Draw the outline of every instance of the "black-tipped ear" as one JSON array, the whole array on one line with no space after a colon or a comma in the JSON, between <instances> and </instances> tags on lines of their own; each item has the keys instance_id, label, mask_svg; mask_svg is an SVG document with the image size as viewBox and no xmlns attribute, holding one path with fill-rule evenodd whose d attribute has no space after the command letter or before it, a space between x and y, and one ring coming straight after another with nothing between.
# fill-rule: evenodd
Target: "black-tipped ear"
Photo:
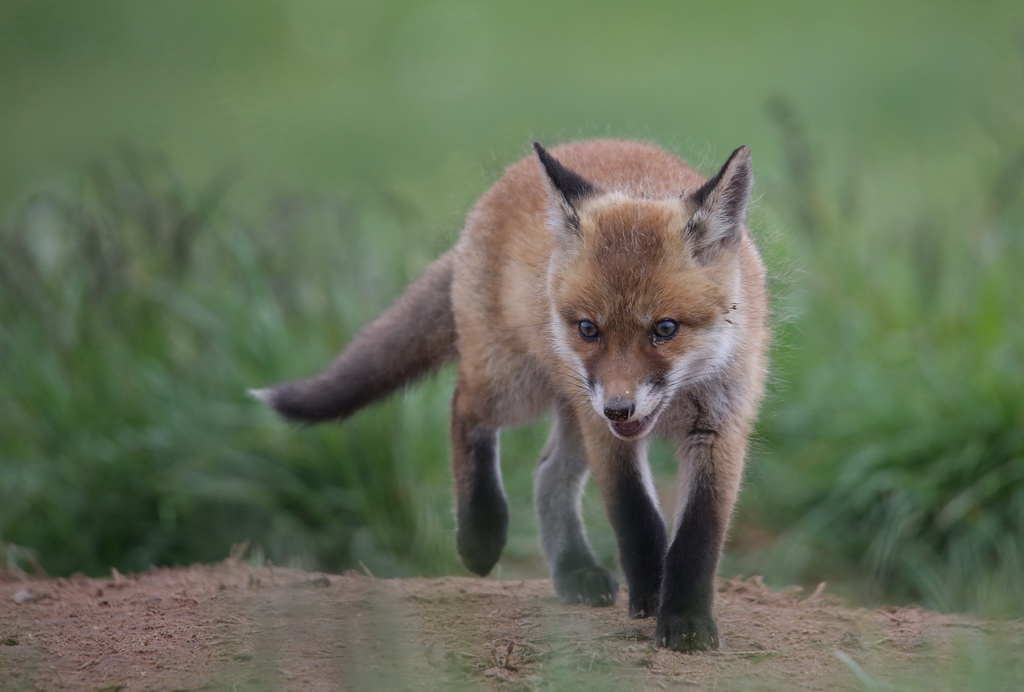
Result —
<instances>
[{"instance_id":1,"label":"black-tipped ear","mask_svg":"<svg viewBox=\"0 0 1024 692\"><path fill-rule=\"evenodd\" d=\"M549 179L554 187L562 196L567 204L571 207L579 200L594 193L595 189L594 185L574 171L567 168L550 155L539 143L534 142L533 147L537 154Z\"/></svg>"},{"instance_id":2,"label":"black-tipped ear","mask_svg":"<svg viewBox=\"0 0 1024 692\"><path fill-rule=\"evenodd\" d=\"M707 263L723 250L736 246L742 236L753 180L750 150L746 145L735 150L716 175L689 196L690 201L697 207L686 227L685 234L692 246L694 257L701 263Z\"/></svg>"}]
</instances>

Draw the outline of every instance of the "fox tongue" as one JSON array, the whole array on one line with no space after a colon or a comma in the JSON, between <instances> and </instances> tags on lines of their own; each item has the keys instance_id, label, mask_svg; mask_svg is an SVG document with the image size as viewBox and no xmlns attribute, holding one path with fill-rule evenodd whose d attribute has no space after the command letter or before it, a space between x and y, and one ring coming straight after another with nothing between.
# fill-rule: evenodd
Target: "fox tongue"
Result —
<instances>
[{"instance_id":1,"label":"fox tongue","mask_svg":"<svg viewBox=\"0 0 1024 692\"><path fill-rule=\"evenodd\" d=\"M636 434L646 425L646 418L638 418L628 422L616 423L612 423L615 430L617 432L621 435L628 437Z\"/></svg>"}]
</instances>

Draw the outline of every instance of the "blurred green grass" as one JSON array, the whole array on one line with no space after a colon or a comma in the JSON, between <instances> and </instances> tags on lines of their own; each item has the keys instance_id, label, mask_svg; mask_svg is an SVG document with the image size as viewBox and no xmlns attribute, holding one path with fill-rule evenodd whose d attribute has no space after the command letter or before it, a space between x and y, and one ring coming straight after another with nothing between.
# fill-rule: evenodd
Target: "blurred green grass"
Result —
<instances>
[{"instance_id":1,"label":"blurred green grass","mask_svg":"<svg viewBox=\"0 0 1024 692\"><path fill-rule=\"evenodd\" d=\"M776 302L780 315L775 371L780 383L764 422L765 452L744 519L775 528L780 539L750 563L765 561L780 571L775 578L831 579L871 599L919 600L945 610L971 608L990 613L1022 612L1024 594L1019 579L1024 549L1018 530L1024 515L1024 359L1024 328L1014 316L1024 314L1024 278L1018 268L1024 256L1024 165L1024 117L1001 133L1010 144L1004 157L980 161L960 172L980 193L959 195L924 206L910 203L889 219L871 223L858 205L843 203L843 191L824 188L816 171L816 158L792 112L779 102L770 109L790 147L788 225L795 236L786 248L798 273Z\"/></svg>"},{"instance_id":2,"label":"blurred green grass","mask_svg":"<svg viewBox=\"0 0 1024 692\"><path fill-rule=\"evenodd\" d=\"M1024 11L1017 3L792 3L476 4L456 2L253 2L242 5L28 2L0 5L0 85L9 98L0 111L0 369L0 540L34 550L54 574L220 559L233 543L251 539L276 563L336 570L363 564L378 575L455 572L446 434L450 371L338 427L287 427L243 395L246 388L315 371L456 236L465 209L534 137L550 142L585 136L632 136L659 141L707 169L741 141L754 145L758 181L753 224L776 279L774 378L725 570L763 573L774 583L827 579L863 599L917 600L938 608L1024 613L1024 546L1024 358L1022 265L1024 73L1019 47ZM505 575L543 574L529 501L532 466L545 437L544 424L505 434L503 448L515 530L500 570ZM614 545L595 497L585 505L602 559L613 561ZM661 446L655 460L661 484L671 484L673 464Z\"/></svg>"}]
</instances>

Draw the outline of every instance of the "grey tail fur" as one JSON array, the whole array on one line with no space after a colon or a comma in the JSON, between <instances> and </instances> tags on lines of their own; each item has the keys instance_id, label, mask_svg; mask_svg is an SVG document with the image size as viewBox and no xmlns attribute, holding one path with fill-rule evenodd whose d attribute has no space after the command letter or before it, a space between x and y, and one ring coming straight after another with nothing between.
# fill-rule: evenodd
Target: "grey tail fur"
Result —
<instances>
[{"instance_id":1,"label":"grey tail fur","mask_svg":"<svg viewBox=\"0 0 1024 692\"><path fill-rule=\"evenodd\" d=\"M378 400L436 370L456 356L456 332L451 300L453 253L449 251L428 267L423 274L409 285L402 296L360 332L326 370L308 378L289 381L263 389L251 390L251 394L269 404L283 417L296 421L310 423L344 419L359 409Z\"/></svg>"}]
</instances>

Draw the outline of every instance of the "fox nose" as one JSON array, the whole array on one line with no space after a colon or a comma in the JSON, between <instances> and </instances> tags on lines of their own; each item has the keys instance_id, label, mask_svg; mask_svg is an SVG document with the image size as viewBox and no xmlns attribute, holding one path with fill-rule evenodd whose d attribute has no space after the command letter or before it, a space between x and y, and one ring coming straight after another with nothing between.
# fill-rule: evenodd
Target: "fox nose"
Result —
<instances>
[{"instance_id":1,"label":"fox nose","mask_svg":"<svg viewBox=\"0 0 1024 692\"><path fill-rule=\"evenodd\" d=\"M603 414L611 421L624 421L632 417L635 411L635 404L632 400L622 397L614 397L605 403Z\"/></svg>"}]
</instances>

